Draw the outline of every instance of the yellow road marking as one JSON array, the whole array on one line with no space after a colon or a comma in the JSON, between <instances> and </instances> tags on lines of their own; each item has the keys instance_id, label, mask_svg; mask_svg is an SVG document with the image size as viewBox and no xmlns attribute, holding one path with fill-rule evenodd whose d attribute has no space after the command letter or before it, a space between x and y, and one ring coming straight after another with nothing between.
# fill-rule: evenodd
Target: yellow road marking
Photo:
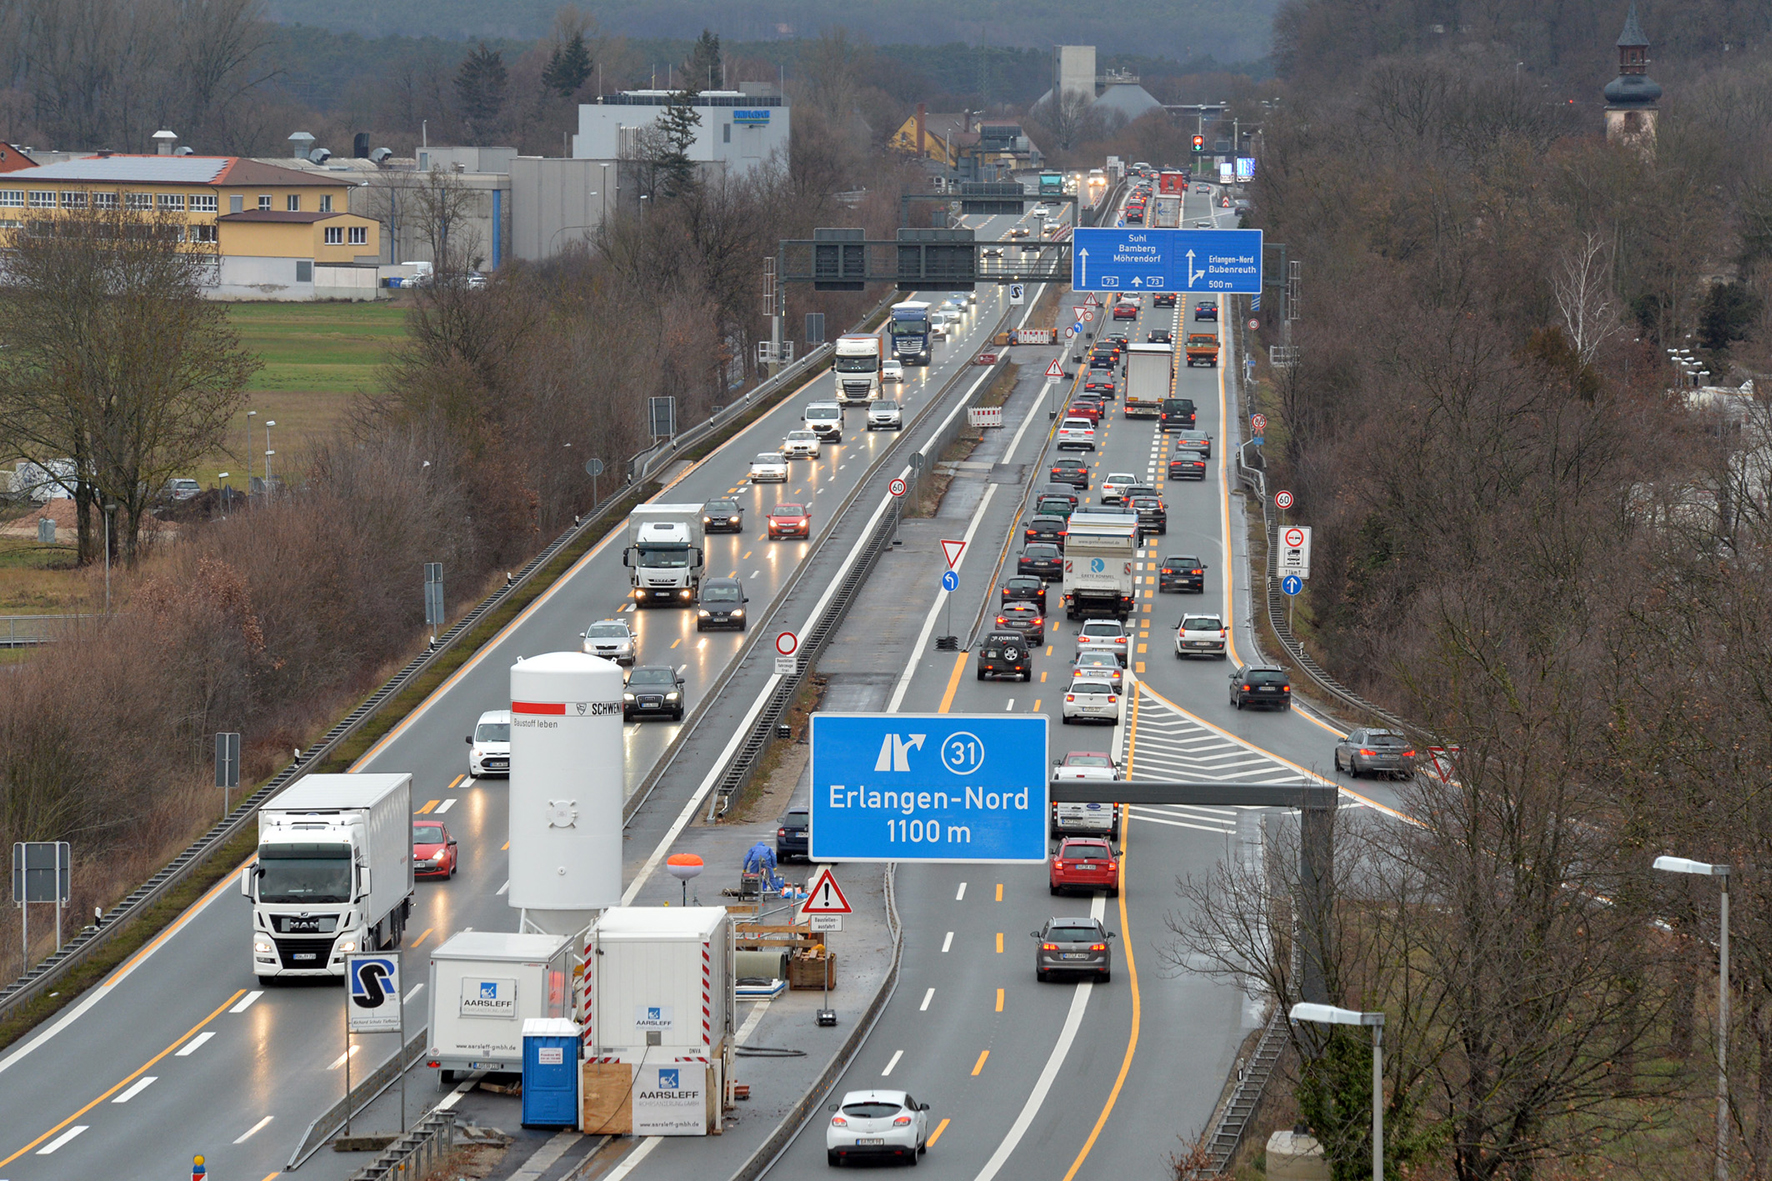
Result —
<instances>
[{"instance_id":1,"label":"yellow road marking","mask_svg":"<svg viewBox=\"0 0 1772 1181\"><path fill-rule=\"evenodd\" d=\"M1004 887L1003 883L997 883L995 891L995 901L1002 902L1004 895Z\"/></svg>"},{"instance_id":2,"label":"yellow road marking","mask_svg":"<svg viewBox=\"0 0 1772 1181\"><path fill-rule=\"evenodd\" d=\"M967 654L961 653L956 658L953 670L939 707L938 712L945 713L949 711L957 691Z\"/></svg>"},{"instance_id":3,"label":"yellow road marking","mask_svg":"<svg viewBox=\"0 0 1772 1181\"><path fill-rule=\"evenodd\" d=\"M423 806L416 810L415 814L426 814L431 812L441 801L434 799L429 801Z\"/></svg>"},{"instance_id":4,"label":"yellow road marking","mask_svg":"<svg viewBox=\"0 0 1772 1181\"><path fill-rule=\"evenodd\" d=\"M970 1074L975 1077L981 1073L986 1061L989 1056L990 1052L988 1049L981 1052Z\"/></svg>"},{"instance_id":5,"label":"yellow road marking","mask_svg":"<svg viewBox=\"0 0 1772 1181\"><path fill-rule=\"evenodd\" d=\"M681 636L680 638L675 639L669 647L673 649L679 646L682 641Z\"/></svg>"},{"instance_id":6,"label":"yellow road marking","mask_svg":"<svg viewBox=\"0 0 1772 1181\"><path fill-rule=\"evenodd\" d=\"M434 928L426 928L408 947L415 949L433 932Z\"/></svg>"},{"instance_id":7,"label":"yellow road marking","mask_svg":"<svg viewBox=\"0 0 1772 1181\"><path fill-rule=\"evenodd\" d=\"M951 1119L943 1118L927 1139L926 1145L933 1146L949 1125Z\"/></svg>"},{"instance_id":8,"label":"yellow road marking","mask_svg":"<svg viewBox=\"0 0 1772 1181\"><path fill-rule=\"evenodd\" d=\"M1004 934L998 931L995 938L995 951L1000 954L1004 951Z\"/></svg>"},{"instance_id":9,"label":"yellow road marking","mask_svg":"<svg viewBox=\"0 0 1772 1181\"><path fill-rule=\"evenodd\" d=\"M501 847L501 851L505 851L509 849L509 841L507 840Z\"/></svg>"},{"instance_id":10,"label":"yellow road marking","mask_svg":"<svg viewBox=\"0 0 1772 1181\"><path fill-rule=\"evenodd\" d=\"M1048 675L1046 670L1042 670L1040 675L1040 679L1041 683L1045 683Z\"/></svg>"},{"instance_id":11,"label":"yellow road marking","mask_svg":"<svg viewBox=\"0 0 1772 1181\"><path fill-rule=\"evenodd\" d=\"M1005 995L1005 990L999 987L996 991L996 998L995 1011L1000 1013L1004 1011Z\"/></svg>"},{"instance_id":12,"label":"yellow road marking","mask_svg":"<svg viewBox=\"0 0 1772 1181\"><path fill-rule=\"evenodd\" d=\"M1040 712L1041 703L1041 699L1036 699L1033 708L1033 712Z\"/></svg>"},{"instance_id":13,"label":"yellow road marking","mask_svg":"<svg viewBox=\"0 0 1772 1181\"><path fill-rule=\"evenodd\" d=\"M452 790L467 778L466 773L459 775L448 785L447 790Z\"/></svg>"}]
</instances>

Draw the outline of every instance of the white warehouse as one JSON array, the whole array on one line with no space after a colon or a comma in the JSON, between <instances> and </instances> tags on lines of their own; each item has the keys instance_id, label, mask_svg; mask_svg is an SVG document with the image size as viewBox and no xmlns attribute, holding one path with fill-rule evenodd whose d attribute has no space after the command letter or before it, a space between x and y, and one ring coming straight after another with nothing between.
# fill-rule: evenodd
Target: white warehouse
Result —
<instances>
[{"instance_id":1,"label":"white warehouse","mask_svg":"<svg viewBox=\"0 0 1772 1181\"><path fill-rule=\"evenodd\" d=\"M790 109L773 83L745 83L742 90L712 90L693 95L689 101L702 118L688 156L699 164L718 166L735 175L753 171L778 151L785 162L789 147ZM597 160L635 159L640 131L655 124L663 113L680 96L669 90L641 90L601 96L599 102L579 106L579 127L571 145L574 158Z\"/></svg>"}]
</instances>

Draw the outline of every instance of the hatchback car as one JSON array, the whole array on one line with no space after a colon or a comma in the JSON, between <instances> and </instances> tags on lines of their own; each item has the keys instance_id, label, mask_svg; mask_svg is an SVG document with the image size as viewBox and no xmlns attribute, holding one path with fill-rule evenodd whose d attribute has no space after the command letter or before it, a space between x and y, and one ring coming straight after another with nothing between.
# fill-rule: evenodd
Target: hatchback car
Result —
<instances>
[{"instance_id":1,"label":"hatchback car","mask_svg":"<svg viewBox=\"0 0 1772 1181\"><path fill-rule=\"evenodd\" d=\"M1103 414L1101 403L1092 400L1078 400L1072 402L1066 409L1065 414L1067 418L1085 418L1093 424L1098 424Z\"/></svg>"},{"instance_id":2,"label":"hatchback car","mask_svg":"<svg viewBox=\"0 0 1772 1181\"><path fill-rule=\"evenodd\" d=\"M1065 517L1038 515L1030 518L1024 529L1024 542L1049 542L1056 545L1062 552L1068 523Z\"/></svg>"},{"instance_id":3,"label":"hatchback car","mask_svg":"<svg viewBox=\"0 0 1772 1181\"><path fill-rule=\"evenodd\" d=\"M1147 344L1173 345L1173 334L1167 330L1152 330L1147 333Z\"/></svg>"},{"instance_id":4,"label":"hatchback car","mask_svg":"<svg viewBox=\"0 0 1772 1181\"><path fill-rule=\"evenodd\" d=\"M443 821L426 817L413 821L413 877L454 878L458 866L458 842L451 837Z\"/></svg>"},{"instance_id":5,"label":"hatchback car","mask_svg":"<svg viewBox=\"0 0 1772 1181\"><path fill-rule=\"evenodd\" d=\"M1114 398L1116 394L1116 386L1113 378L1097 373L1092 373L1085 382L1084 389L1086 393L1097 394L1107 398Z\"/></svg>"},{"instance_id":6,"label":"hatchback car","mask_svg":"<svg viewBox=\"0 0 1772 1181\"><path fill-rule=\"evenodd\" d=\"M1086 917L1055 917L1048 919L1041 929L1031 933L1036 942L1035 965L1037 981L1048 982L1058 972L1085 972L1095 976L1105 983L1111 979L1111 954L1107 942L1115 936L1098 919Z\"/></svg>"},{"instance_id":7,"label":"hatchback car","mask_svg":"<svg viewBox=\"0 0 1772 1181\"><path fill-rule=\"evenodd\" d=\"M870 404L867 411L865 426L868 431L883 429L901 430L903 426L902 408L899 402L889 399L881 399Z\"/></svg>"},{"instance_id":8,"label":"hatchback car","mask_svg":"<svg viewBox=\"0 0 1772 1181\"><path fill-rule=\"evenodd\" d=\"M1207 565L1194 555L1167 555L1162 558L1158 572L1158 589L1160 593L1178 593L1189 592L1204 593L1204 575Z\"/></svg>"},{"instance_id":9,"label":"hatchback car","mask_svg":"<svg viewBox=\"0 0 1772 1181\"><path fill-rule=\"evenodd\" d=\"M1075 498L1060 496L1052 497L1042 497L1036 502L1035 513L1040 516L1051 516L1068 519L1075 510Z\"/></svg>"},{"instance_id":10,"label":"hatchback car","mask_svg":"<svg viewBox=\"0 0 1772 1181\"><path fill-rule=\"evenodd\" d=\"M1398 778L1406 778L1413 774L1415 767L1415 750L1403 735L1384 729L1359 729L1351 732L1334 747L1334 759L1336 771L1346 770L1355 779L1365 775L1387 775Z\"/></svg>"},{"instance_id":11,"label":"hatchback car","mask_svg":"<svg viewBox=\"0 0 1772 1181\"><path fill-rule=\"evenodd\" d=\"M1218 304L1213 301L1200 301L1194 308L1193 316L1196 321L1209 321L1216 322L1218 318Z\"/></svg>"},{"instance_id":12,"label":"hatchback car","mask_svg":"<svg viewBox=\"0 0 1772 1181\"><path fill-rule=\"evenodd\" d=\"M1075 510L1079 502L1079 498L1075 489L1066 484L1056 483L1050 483L1041 487L1037 495L1036 504L1051 499L1062 499L1067 501L1070 506L1071 512Z\"/></svg>"},{"instance_id":13,"label":"hatchback car","mask_svg":"<svg viewBox=\"0 0 1772 1181\"><path fill-rule=\"evenodd\" d=\"M787 459L816 459L819 453L820 443L818 436L812 430L796 430L788 432L781 445L781 454Z\"/></svg>"},{"instance_id":14,"label":"hatchback car","mask_svg":"<svg viewBox=\"0 0 1772 1181\"><path fill-rule=\"evenodd\" d=\"M1000 605L1005 605L1015 602L1033 602L1044 614L1047 601L1045 582L1038 577L1017 574L1008 578L1000 588Z\"/></svg>"},{"instance_id":15,"label":"hatchback car","mask_svg":"<svg viewBox=\"0 0 1772 1181\"><path fill-rule=\"evenodd\" d=\"M1175 441L1176 448L1180 449L1197 451L1207 458L1211 459L1213 438L1208 432L1197 430L1183 430Z\"/></svg>"},{"instance_id":16,"label":"hatchback car","mask_svg":"<svg viewBox=\"0 0 1772 1181\"><path fill-rule=\"evenodd\" d=\"M619 664L632 665L635 658L635 637L625 620L609 618L593 623L581 634L584 652L615 661Z\"/></svg>"},{"instance_id":17,"label":"hatchback car","mask_svg":"<svg viewBox=\"0 0 1772 1181\"><path fill-rule=\"evenodd\" d=\"M1118 366L1118 357L1116 352L1110 349L1098 349L1091 352L1088 368L1092 371L1102 371L1110 373Z\"/></svg>"},{"instance_id":18,"label":"hatchback car","mask_svg":"<svg viewBox=\"0 0 1772 1181\"><path fill-rule=\"evenodd\" d=\"M1291 709L1289 676L1284 669L1270 666L1246 666L1235 671L1229 677L1230 703L1240 710L1247 706L1272 706L1287 710Z\"/></svg>"},{"instance_id":19,"label":"hatchback car","mask_svg":"<svg viewBox=\"0 0 1772 1181\"><path fill-rule=\"evenodd\" d=\"M1198 452L1187 450L1177 451L1171 459L1168 466L1168 475L1171 480L1190 479L1203 481L1207 476L1208 465L1206 457Z\"/></svg>"},{"instance_id":20,"label":"hatchback car","mask_svg":"<svg viewBox=\"0 0 1772 1181\"><path fill-rule=\"evenodd\" d=\"M833 1113L826 1132L827 1161L831 1166L840 1165L851 1159L907 1159L914 1165L919 1155L927 1151L929 1104L916 1102L906 1091L867 1090L847 1092L840 1103L829 1108Z\"/></svg>"},{"instance_id":21,"label":"hatchback car","mask_svg":"<svg viewBox=\"0 0 1772 1181\"><path fill-rule=\"evenodd\" d=\"M1031 543L1024 547L1017 561L1017 574L1037 576L1048 582L1056 580L1062 576L1063 556L1058 546L1051 543Z\"/></svg>"},{"instance_id":22,"label":"hatchback car","mask_svg":"<svg viewBox=\"0 0 1772 1181\"><path fill-rule=\"evenodd\" d=\"M1206 655L1224 659L1227 653L1227 629L1222 618L1215 614L1186 615L1178 622L1175 643L1175 651L1178 658Z\"/></svg>"},{"instance_id":23,"label":"hatchback car","mask_svg":"<svg viewBox=\"0 0 1772 1181\"><path fill-rule=\"evenodd\" d=\"M1073 680L1067 690L1062 704L1061 723L1070 724L1078 720L1101 721L1116 724L1119 719L1119 693L1107 679L1090 677Z\"/></svg>"},{"instance_id":24,"label":"hatchback car","mask_svg":"<svg viewBox=\"0 0 1772 1181\"><path fill-rule=\"evenodd\" d=\"M1117 768L1111 755L1106 752L1084 751L1072 751L1066 753L1059 763L1053 767L1052 779L1091 780L1118 780ZM1116 826L1104 825L1100 831L1110 831ZM1060 835L1056 828L1053 835ZM1061 804L1054 807L1068 806Z\"/></svg>"},{"instance_id":25,"label":"hatchback car","mask_svg":"<svg viewBox=\"0 0 1772 1181\"><path fill-rule=\"evenodd\" d=\"M1098 838L1066 837L1060 843L1049 862L1049 892L1054 895L1076 890L1105 889L1109 897L1118 897L1118 862L1108 841ZM1111 810L1112 804L1102 806Z\"/></svg>"},{"instance_id":26,"label":"hatchback car","mask_svg":"<svg viewBox=\"0 0 1772 1181\"><path fill-rule=\"evenodd\" d=\"M767 537L771 540L790 539L807 539L810 535L810 515L807 506L796 503L784 503L777 505L769 511L767 519Z\"/></svg>"},{"instance_id":27,"label":"hatchback car","mask_svg":"<svg viewBox=\"0 0 1772 1181\"><path fill-rule=\"evenodd\" d=\"M880 377L881 383L892 382L904 382L904 371L902 363L895 359L887 359L882 362Z\"/></svg>"},{"instance_id":28,"label":"hatchback car","mask_svg":"<svg viewBox=\"0 0 1772 1181\"><path fill-rule=\"evenodd\" d=\"M1013 631L1028 637L1031 642L1040 640L1044 636L1045 622L1043 609L1030 602L1018 602L1004 605L996 617L996 628L1000 631Z\"/></svg>"},{"instance_id":29,"label":"hatchback car","mask_svg":"<svg viewBox=\"0 0 1772 1181\"><path fill-rule=\"evenodd\" d=\"M810 818L808 808L793 808L788 811L779 823L775 839L775 847L778 863L786 863L796 858L809 859L809 834Z\"/></svg>"},{"instance_id":30,"label":"hatchback car","mask_svg":"<svg viewBox=\"0 0 1772 1181\"><path fill-rule=\"evenodd\" d=\"M164 486L164 494L173 501L188 501L202 494L202 488L198 481L193 478L183 477L169 479Z\"/></svg>"},{"instance_id":31,"label":"hatchback car","mask_svg":"<svg viewBox=\"0 0 1772 1181\"><path fill-rule=\"evenodd\" d=\"M1136 319L1140 311L1136 304L1117 304L1113 310L1113 320Z\"/></svg>"},{"instance_id":32,"label":"hatchback car","mask_svg":"<svg viewBox=\"0 0 1772 1181\"><path fill-rule=\"evenodd\" d=\"M739 579L731 577L708 578L701 584L697 617L697 630L746 630L747 620L744 604L748 602Z\"/></svg>"},{"instance_id":33,"label":"hatchback car","mask_svg":"<svg viewBox=\"0 0 1772 1181\"><path fill-rule=\"evenodd\" d=\"M1124 624L1117 619L1095 619L1083 621L1077 637L1077 649L1079 655L1087 651L1105 651L1117 657L1123 666L1126 662L1128 639Z\"/></svg>"},{"instance_id":34,"label":"hatchback car","mask_svg":"<svg viewBox=\"0 0 1772 1181\"><path fill-rule=\"evenodd\" d=\"M1117 691L1123 687L1124 671L1117 658L1105 651L1091 650L1076 654L1071 678L1107 679Z\"/></svg>"},{"instance_id":35,"label":"hatchback car","mask_svg":"<svg viewBox=\"0 0 1772 1181\"><path fill-rule=\"evenodd\" d=\"M737 500L728 498L720 498L708 501L704 506L702 520L704 533L722 532L738 533L743 531L743 508Z\"/></svg>"},{"instance_id":36,"label":"hatchback car","mask_svg":"<svg viewBox=\"0 0 1772 1181\"><path fill-rule=\"evenodd\" d=\"M994 630L987 633L980 644L976 667L976 677L979 681L998 679L1032 681L1033 644L1035 639L1016 631Z\"/></svg>"},{"instance_id":37,"label":"hatchback car","mask_svg":"<svg viewBox=\"0 0 1772 1181\"><path fill-rule=\"evenodd\" d=\"M510 765L510 744L511 710L486 711L480 715L472 734L465 737L469 748L468 775L477 778L493 775L508 776Z\"/></svg>"},{"instance_id":38,"label":"hatchback car","mask_svg":"<svg viewBox=\"0 0 1772 1181\"><path fill-rule=\"evenodd\" d=\"M788 465L784 456L779 453L764 453L756 456L751 464L749 478L752 483L774 482L785 483L788 478Z\"/></svg>"},{"instance_id":39,"label":"hatchback car","mask_svg":"<svg viewBox=\"0 0 1772 1181\"><path fill-rule=\"evenodd\" d=\"M1105 505L1121 501L1126 488L1139 482L1139 478L1135 473L1117 472L1108 475L1101 484L1100 499Z\"/></svg>"},{"instance_id":40,"label":"hatchback car","mask_svg":"<svg viewBox=\"0 0 1772 1181\"><path fill-rule=\"evenodd\" d=\"M1157 293L1152 296L1152 307L1175 307L1177 303L1177 297L1175 293Z\"/></svg>"},{"instance_id":41,"label":"hatchback car","mask_svg":"<svg viewBox=\"0 0 1772 1181\"><path fill-rule=\"evenodd\" d=\"M1087 492L1089 488L1090 467L1081 460L1071 457L1061 457L1054 461L1049 472L1049 478L1055 482L1067 484L1083 492Z\"/></svg>"},{"instance_id":42,"label":"hatchback car","mask_svg":"<svg viewBox=\"0 0 1772 1181\"><path fill-rule=\"evenodd\" d=\"M628 721L643 717L667 717L677 721L683 720L685 709L683 689L684 681L670 665L635 667L629 675L623 697L623 719Z\"/></svg>"},{"instance_id":43,"label":"hatchback car","mask_svg":"<svg viewBox=\"0 0 1772 1181\"><path fill-rule=\"evenodd\" d=\"M1152 494L1133 496L1132 504L1137 514L1141 533L1146 536L1154 534L1163 536L1167 531L1167 517L1166 504L1159 496Z\"/></svg>"}]
</instances>

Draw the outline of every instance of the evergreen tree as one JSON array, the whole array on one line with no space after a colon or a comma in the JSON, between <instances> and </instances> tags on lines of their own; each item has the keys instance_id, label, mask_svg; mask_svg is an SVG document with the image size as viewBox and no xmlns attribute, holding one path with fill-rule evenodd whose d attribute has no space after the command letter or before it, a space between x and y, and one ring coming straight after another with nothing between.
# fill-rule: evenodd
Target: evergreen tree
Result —
<instances>
[{"instance_id":1,"label":"evergreen tree","mask_svg":"<svg viewBox=\"0 0 1772 1181\"><path fill-rule=\"evenodd\" d=\"M462 62L455 80L455 88L460 112L476 131L483 131L493 123L503 106L508 86L508 77L501 51L492 50L483 41Z\"/></svg>"},{"instance_id":2,"label":"evergreen tree","mask_svg":"<svg viewBox=\"0 0 1772 1181\"><path fill-rule=\"evenodd\" d=\"M719 36L704 28L683 68L686 92L693 94L708 89L720 89L722 81L722 54Z\"/></svg>"},{"instance_id":3,"label":"evergreen tree","mask_svg":"<svg viewBox=\"0 0 1772 1181\"><path fill-rule=\"evenodd\" d=\"M656 165L660 183L665 196L678 196L688 191L696 182L695 167L689 153L701 121L700 115L691 104L691 92L678 92L657 121L663 136Z\"/></svg>"},{"instance_id":4,"label":"evergreen tree","mask_svg":"<svg viewBox=\"0 0 1772 1181\"><path fill-rule=\"evenodd\" d=\"M594 64L582 32L575 32L564 45L555 47L543 75L544 84L564 98L570 98L591 76Z\"/></svg>"}]
</instances>

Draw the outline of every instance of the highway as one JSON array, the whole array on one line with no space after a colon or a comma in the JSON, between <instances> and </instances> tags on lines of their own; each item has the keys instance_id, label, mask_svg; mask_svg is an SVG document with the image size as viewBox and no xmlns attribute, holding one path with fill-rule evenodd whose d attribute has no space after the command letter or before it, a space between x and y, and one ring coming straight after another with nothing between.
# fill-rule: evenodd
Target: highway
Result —
<instances>
[{"instance_id":1,"label":"highway","mask_svg":"<svg viewBox=\"0 0 1772 1181\"><path fill-rule=\"evenodd\" d=\"M114 1176L118 1155L126 1153L137 1176L173 1176L189 1168L193 1153L206 1153L212 1176L264 1178L281 1171L307 1125L344 1093L343 1005L338 982L295 982L262 990L250 972L248 905L231 874L162 935L59 1018L0 1058L0 1179ZM441 819L461 845L461 871L451 882L420 882L406 936L408 1029L426 1022L425 950L465 928L513 930L517 919L501 895L507 880L505 783L467 779L465 737L481 711L508 706L508 668L518 656L578 647L584 626L628 606L629 574L620 562L625 532L600 543L352 769L413 773L415 810ZM817 378L707 459L680 474L657 499L690 503L733 494L747 509L744 532L708 538L708 573L743 579L753 619L763 618L828 525L838 505L896 439L894 432L865 432L860 410L850 410L843 443L824 446L816 461L794 461L787 485L745 483L750 459L799 426L804 403L834 397L829 373ZM684 673L691 711L742 649L744 634L697 634L692 610L629 608L641 663L672 663ZM985 286L957 338L936 343L931 367L910 370L898 393L909 423L948 379L965 369L1002 314L1004 293ZM625 773L629 792L655 767L682 727L669 721L627 724ZM787 500L812 505L813 542L769 542L764 532L767 507ZM350 1066L359 1078L394 1052L397 1035L359 1037ZM362 1162L326 1152L303 1168L303 1177L342 1177ZM1001 216L968 220L983 238L1003 238L1017 218ZM419 1070L412 1089L422 1102L430 1073Z\"/></svg>"}]
</instances>

